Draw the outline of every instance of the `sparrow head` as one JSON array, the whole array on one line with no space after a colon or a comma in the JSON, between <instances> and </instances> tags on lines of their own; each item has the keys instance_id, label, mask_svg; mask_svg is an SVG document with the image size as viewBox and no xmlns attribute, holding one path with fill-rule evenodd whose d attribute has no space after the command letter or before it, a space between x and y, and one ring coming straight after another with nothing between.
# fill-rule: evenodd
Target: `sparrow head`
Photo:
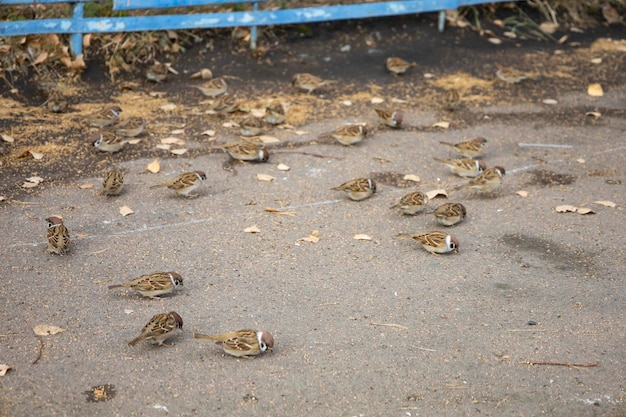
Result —
<instances>
[{"instance_id":1,"label":"sparrow head","mask_svg":"<svg viewBox=\"0 0 626 417\"><path fill-rule=\"evenodd\" d=\"M261 162L267 162L270 156L269 152L265 149L260 149L258 153L258 160Z\"/></svg>"},{"instance_id":2,"label":"sparrow head","mask_svg":"<svg viewBox=\"0 0 626 417\"><path fill-rule=\"evenodd\" d=\"M366 136L368 132L367 127L363 125L361 125L360 124L359 129L363 136Z\"/></svg>"},{"instance_id":3,"label":"sparrow head","mask_svg":"<svg viewBox=\"0 0 626 417\"><path fill-rule=\"evenodd\" d=\"M396 126L398 126L402 123L403 119L403 113L399 111L394 111L391 117L394 122Z\"/></svg>"},{"instance_id":4,"label":"sparrow head","mask_svg":"<svg viewBox=\"0 0 626 417\"><path fill-rule=\"evenodd\" d=\"M477 161L478 167L478 172L481 173L485 170L487 169L485 162L481 160L482 161Z\"/></svg>"},{"instance_id":5,"label":"sparrow head","mask_svg":"<svg viewBox=\"0 0 626 417\"><path fill-rule=\"evenodd\" d=\"M182 329L183 327L183 322L182 318L179 314L174 311L172 311L167 314L170 316L174 319L176 323L176 327Z\"/></svg>"},{"instance_id":6,"label":"sparrow head","mask_svg":"<svg viewBox=\"0 0 626 417\"><path fill-rule=\"evenodd\" d=\"M495 166L494 169L498 172L501 177L505 175L506 171L505 172L505 168L499 166Z\"/></svg>"},{"instance_id":7,"label":"sparrow head","mask_svg":"<svg viewBox=\"0 0 626 417\"><path fill-rule=\"evenodd\" d=\"M119 115L122 111L122 110L119 106L115 105L116 106L112 106L110 109L111 112L114 113L115 116L119 116Z\"/></svg>"},{"instance_id":8,"label":"sparrow head","mask_svg":"<svg viewBox=\"0 0 626 417\"><path fill-rule=\"evenodd\" d=\"M272 350L274 345L274 341L273 336L268 332L263 330L258 332L257 333L257 338L259 342L259 346L262 352L264 352L267 350Z\"/></svg>"},{"instance_id":9,"label":"sparrow head","mask_svg":"<svg viewBox=\"0 0 626 417\"><path fill-rule=\"evenodd\" d=\"M101 132L96 132L90 136L90 141L94 147L98 147L101 145L104 138Z\"/></svg>"},{"instance_id":10,"label":"sparrow head","mask_svg":"<svg viewBox=\"0 0 626 417\"><path fill-rule=\"evenodd\" d=\"M464 205L459 203L458 204L459 208L461 209L462 217L463 218L467 217L466 216L466 209Z\"/></svg>"},{"instance_id":11,"label":"sparrow head","mask_svg":"<svg viewBox=\"0 0 626 417\"><path fill-rule=\"evenodd\" d=\"M173 272L169 272L169 274L174 283L175 286L182 286L183 284L183 279L180 274L177 273L172 271Z\"/></svg>"},{"instance_id":12,"label":"sparrow head","mask_svg":"<svg viewBox=\"0 0 626 417\"><path fill-rule=\"evenodd\" d=\"M453 252L458 253L459 245L459 243L456 237L452 235L447 235L445 241L446 239L446 245L450 251L455 251Z\"/></svg>"},{"instance_id":13,"label":"sparrow head","mask_svg":"<svg viewBox=\"0 0 626 417\"><path fill-rule=\"evenodd\" d=\"M48 221L48 226L49 228L55 226L63 224L63 220L61 217L55 216L51 216L46 219L47 223Z\"/></svg>"},{"instance_id":14,"label":"sparrow head","mask_svg":"<svg viewBox=\"0 0 626 417\"><path fill-rule=\"evenodd\" d=\"M374 180L368 179L368 183L372 192L372 193L376 193L376 184Z\"/></svg>"},{"instance_id":15,"label":"sparrow head","mask_svg":"<svg viewBox=\"0 0 626 417\"><path fill-rule=\"evenodd\" d=\"M477 137L472 140L472 141L478 144L479 144L484 147L487 141L488 140L482 137Z\"/></svg>"},{"instance_id":16,"label":"sparrow head","mask_svg":"<svg viewBox=\"0 0 626 417\"><path fill-rule=\"evenodd\" d=\"M206 179L206 174L202 171L194 171L194 172L198 177L201 181L205 181Z\"/></svg>"}]
</instances>

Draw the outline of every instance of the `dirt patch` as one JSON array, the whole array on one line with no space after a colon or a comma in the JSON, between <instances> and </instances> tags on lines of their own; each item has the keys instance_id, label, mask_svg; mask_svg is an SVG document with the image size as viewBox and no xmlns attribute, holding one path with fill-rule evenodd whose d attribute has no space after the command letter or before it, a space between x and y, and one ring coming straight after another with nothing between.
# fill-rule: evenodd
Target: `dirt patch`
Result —
<instances>
[{"instance_id":1,"label":"dirt patch","mask_svg":"<svg viewBox=\"0 0 626 417\"><path fill-rule=\"evenodd\" d=\"M576 176L568 174L561 174L548 170L535 170L530 172L532 179L527 183L530 185L552 186L563 185L569 185L573 184L577 180Z\"/></svg>"}]
</instances>

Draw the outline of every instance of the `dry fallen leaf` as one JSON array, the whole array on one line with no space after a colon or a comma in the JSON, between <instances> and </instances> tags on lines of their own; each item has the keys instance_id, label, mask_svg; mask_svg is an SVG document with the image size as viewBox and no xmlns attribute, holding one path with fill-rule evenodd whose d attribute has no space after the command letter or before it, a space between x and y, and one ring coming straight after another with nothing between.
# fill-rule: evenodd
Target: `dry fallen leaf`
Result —
<instances>
[{"instance_id":1,"label":"dry fallen leaf","mask_svg":"<svg viewBox=\"0 0 626 417\"><path fill-rule=\"evenodd\" d=\"M174 149L170 150L170 153L177 155L182 155L184 154L189 150L184 148L180 148L178 149Z\"/></svg>"},{"instance_id":2,"label":"dry fallen leaf","mask_svg":"<svg viewBox=\"0 0 626 417\"><path fill-rule=\"evenodd\" d=\"M603 201L594 201L594 204L597 204L612 208L616 207L616 203L615 203L611 201L601 200Z\"/></svg>"},{"instance_id":3,"label":"dry fallen leaf","mask_svg":"<svg viewBox=\"0 0 626 417\"><path fill-rule=\"evenodd\" d=\"M551 34L555 33L558 29L559 28L559 24L558 23L548 22L544 22L539 25L539 27L543 32L547 34Z\"/></svg>"},{"instance_id":4,"label":"dry fallen leaf","mask_svg":"<svg viewBox=\"0 0 626 417\"><path fill-rule=\"evenodd\" d=\"M161 139L161 143L164 144L169 144L184 145L185 143L185 141L179 138L173 137L169 137Z\"/></svg>"},{"instance_id":5,"label":"dry fallen leaf","mask_svg":"<svg viewBox=\"0 0 626 417\"><path fill-rule=\"evenodd\" d=\"M308 131L300 130L295 130L294 133L299 136L308 134Z\"/></svg>"},{"instance_id":6,"label":"dry fallen leaf","mask_svg":"<svg viewBox=\"0 0 626 417\"><path fill-rule=\"evenodd\" d=\"M588 208L577 208L576 212L582 215L589 214L595 214L595 213L592 209Z\"/></svg>"},{"instance_id":7,"label":"dry fallen leaf","mask_svg":"<svg viewBox=\"0 0 626 417\"><path fill-rule=\"evenodd\" d=\"M162 106L161 105L160 109L166 111L171 111L175 109L176 109L177 106L174 104L167 104Z\"/></svg>"},{"instance_id":8,"label":"dry fallen leaf","mask_svg":"<svg viewBox=\"0 0 626 417\"><path fill-rule=\"evenodd\" d=\"M76 233L73 235L77 238L84 238L88 236L88 234L86 233Z\"/></svg>"},{"instance_id":9,"label":"dry fallen leaf","mask_svg":"<svg viewBox=\"0 0 626 417\"><path fill-rule=\"evenodd\" d=\"M215 130L209 129L210 130L206 130L200 133L200 135L206 135L211 137L215 136L216 132Z\"/></svg>"},{"instance_id":10,"label":"dry fallen leaf","mask_svg":"<svg viewBox=\"0 0 626 417\"><path fill-rule=\"evenodd\" d=\"M22 185L23 188L32 188L38 186L42 181L43 183L43 178L35 176L27 178L26 179L26 183L25 181Z\"/></svg>"},{"instance_id":11,"label":"dry fallen leaf","mask_svg":"<svg viewBox=\"0 0 626 417\"><path fill-rule=\"evenodd\" d=\"M290 169L289 165L283 164L282 163L277 165L277 169L281 171L289 171Z\"/></svg>"},{"instance_id":12,"label":"dry fallen leaf","mask_svg":"<svg viewBox=\"0 0 626 417\"><path fill-rule=\"evenodd\" d=\"M248 227L243 230L244 232L249 233L260 233L260 229L255 225Z\"/></svg>"},{"instance_id":13,"label":"dry fallen leaf","mask_svg":"<svg viewBox=\"0 0 626 417\"><path fill-rule=\"evenodd\" d=\"M33 66L35 66L43 62L47 59L49 55L48 53L44 51L40 54L37 57L32 63Z\"/></svg>"},{"instance_id":14,"label":"dry fallen leaf","mask_svg":"<svg viewBox=\"0 0 626 417\"><path fill-rule=\"evenodd\" d=\"M596 118L596 119L601 117L601 113L596 111L590 111L585 113L586 116L590 116Z\"/></svg>"},{"instance_id":15,"label":"dry fallen leaf","mask_svg":"<svg viewBox=\"0 0 626 417\"><path fill-rule=\"evenodd\" d=\"M8 370L12 369L12 367L5 364L0 364L0 376L4 376L7 372Z\"/></svg>"},{"instance_id":16,"label":"dry fallen leaf","mask_svg":"<svg viewBox=\"0 0 626 417\"><path fill-rule=\"evenodd\" d=\"M581 158L580 158L576 160L578 163L584 164L586 162L585 159Z\"/></svg>"},{"instance_id":17,"label":"dry fallen leaf","mask_svg":"<svg viewBox=\"0 0 626 417\"><path fill-rule=\"evenodd\" d=\"M129 215L134 213L134 212L130 207L126 206L122 206L119 210L120 214L125 217Z\"/></svg>"},{"instance_id":18,"label":"dry fallen leaf","mask_svg":"<svg viewBox=\"0 0 626 417\"><path fill-rule=\"evenodd\" d=\"M157 158L154 161L150 163L147 167L147 170L152 173L158 173L160 170L160 164Z\"/></svg>"},{"instance_id":19,"label":"dry fallen leaf","mask_svg":"<svg viewBox=\"0 0 626 417\"><path fill-rule=\"evenodd\" d=\"M170 144L157 144L156 147L157 149L168 150L172 147L171 146Z\"/></svg>"},{"instance_id":20,"label":"dry fallen leaf","mask_svg":"<svg viewBox=\"0 0 626 417\"><path fill-rule=\"evenodd\" d=\"M308 237L298 239L298 241L302 241L306 242L315 243L319 242L320 239L318 230L313 230Z\"/></svg>"},{"instance_id":21,"label":"dry fallen leaf","mask_svg":"<svg viewBox=\"0 0 626 417\"><path fill-rule=\"evenodd\" d=\"M270 207L266 207L263 209L267 212L277 214L285 215L294 217L297 216L297 213L293 212L293 211L281 210Z\"/></svg>"},{"instance_id":22,"label":"dry fallen leaf","mask_svg":"<svg viewBox=\"0 0 626 417\"><path fill-rule=\"evenodd\" d=\"M602 58L592 58L590 62L594 64L601 64L602 62Z\"/></svg>"},{"instance_id":23,"label":"dry fallen leaf","mask_svg":"<svg viewBox=\"0 0 626 417\"><path fill-rule=\"evenodd\" d=\"M528 191L520 190L515 193L515 194L519 195L521 197L528 197Z\"/></svg>"},{"instance_id":24,"label":"dry fallen leaf","mask_svg":"<svg viewBox=\"0 0 626 417\"><path fill-rule=\"evenodd\" d=\"M6 196L2 195L0 195L0 201L2 201L6 200Z\"/></svg>"},{"instance_id":25,"label":"dry fallen leaf","mask_svg":"<svg viewBox=\"0 0 626 417\"><path fill-rule=\"evenodd\" d=\"M266 113L265 109L263 108L261 109L257 108L253 108L255 109L251 109L250 113L253 117L260 118L264 117Z\"/></svg>"},{"instance_id":26,"label":"dry fallen leaf","mask_svg":"<svg viewBox=\"0 0 626 417\"><path fill-rule=\"evenodd\" d=\"M546 99L542 100L542 103L549 105L554 105L558 104L558 101L554 99Z\"/></svg>"},{"instance_id":27,"label":"dry fallen leaf","mask_svg":"<svg viewBox=\"0 0 626 417\"><path fill-rule=\"evenodd\" d=\"M278 143L281 141L277 138L272 136L264 135L262 135L258 137L262 142L266 144L273 143Z\"/></svg>"},{"instance_id":28,"label":"dry fallen leaf","mask_svg":"<svg viewBox=\"0 0 626 417\"><path fill-rule=\"evenodd\" d=\"M375 97L371 99L371 103L374 104L380 104L384 102L384 100L383 98Z\"/></svg>"},{"instance_id":29,"label":"dry fallen leaf","mask_svg":"<svg viewBox=\"0 0 626 417\"><path fill-rule=\"evenodd\" d=\"M29 151L29 152L35 160L41 160L45 154L37 152L33 151Z\"/></svg>"},{"instance_id":30,"label":"dry fallen leaf","mask_svg":"<svg viewBox=\"0 0 626 417\"><path fill-rule=\"evenodd\" d=\"M52 335L66 331L66 329L63 329L57 326L49 325L36 325L33 329L33 330L36 335L43 336Z\"/></svg>"},{"instance_id":31,"label":"dry fallen leaf","mask_svg":"<svg viewBox=\"0 0 626 417\"><path fill-rule=\"evenodd\" d=\"M450 122L442 121L440 122L438 122L432 125L432 127L437 127L445 129L448 129L450 126Z\"/></svg>"},{"instance_id":32,"label":"dry fallen leaf","mask_svg":"<svg viewBox=\"0 0 626 417\"><path fill-rule=\"evenodd\" d=\"M560 205L555 208L556 211L561 213L564 212L576 212L577 208L577 207L570 205Z\"/></svg>"},{"instance_id":33,"label":"dry fallen leaf","mask_svg":"<svg viewBox=\"0 0 626 417\"><path fill-rule=\"evenodd\" d=\"M12 143L14 142L14 138L8 135L1 134L0 136L4 142Z\"/></svg>"},{"instance_id":34,"label":"dry fallen leaf","mask_svg":"<svg viewBox=\"0 0 626 417\"><path fill-rule=\"evenodd\" d=\"M136 139L135 137L134 139L130 139L126 142L129 144L134 145L140 143L142 139L140 138Z\"/></svg>"},{"instance_id":35,"label":"dry fallen leaf","mask_svg":"<svg viewBox=\"0 0 626 417\"><path fill-rule=\"evenodd\" d=\"M420 182L420 177L416 175L412 174L408 174L403 177L403 180L416 182Z\"/></svg>"},{"instance_id":36,"label":"dry fallen leaf","mask_svg":"<svg viewBox=\"0 0 626 417\"><path fill-rule=\"evenodd\" d=\"M438 197L442 197L447 198L448 196L447 191L444 189L434 189L436 190L432 190L425 192L425 193L429 200L431 200Z\"/></svg>"},{"instance_id":37,"label":"dry fallen leaf","mask_svg":"<svg viewBox=\"0 0 626 417\"><path fill-rule=\"evenodd\" d=\"M349 100L345 100L340 103L347 107L348 107L352 106L352 102Z\"/></svg>"},{"instance_id":38,"label":"dry fallen leaf","mask_svg":"<svg viewBox=\"0 0 626 417\"><path fill-rule=\"evenodd\" d=\"M229 121L222 124L222 126L226 128L232 128L239 127L239 126L236 122L232 121Z\"/></svg>"},{"instance_id":39,"label":"dry fallen leaf","mask_svg":"<svg viewBox=\"0 0 626 417\"><path fill-rule=\"evenodd\" d=\"M488 41L493 44L496 45L498 45L502 43L502 40L498 38L494 37L490 37L492 38L488 38Z\"/></svg>"},{"instance_id":40,"label":"dry fallen leaf","mask_svg":"<svg viewBox=\"0 0 626 417\"><path fill-rule=\"evenodd\" d=\"M600 83L593 83L588 86L588 95L592 96L597 97L603 96L603 89Z\"/></svg>"},{"instance_id":41,"label":"dry fallen leaf","mask_svg":"<svg viewBox=\"0 0 626 417\"><path fill-rule=\"evenodd\" d=\"M368 235L366 234L356 234L354 237L355 240L365 240L369 241L373 239Z\"/></svg>"},{"instance_id":42,"label":"dry fallen leaf","mask_svg":"<svg viewBox=\"0 0 626 417\"><path fill-rule=\"evenodd\" d=\"M259 181L271 182L275 180L275 177L265 174L256 174L256 179Z\"/></svg>"},{"instance_id":43,"label":"dry fallen leaf","mask_svg":"<svg viewBox=\"0 0 626 417\"><path fill-rule=\"evenodd\" d=\"M79 188L82 189L88 189L93 188L93 184L89 183L87 183L79 185Z\"/></svg>"}]
</instances>

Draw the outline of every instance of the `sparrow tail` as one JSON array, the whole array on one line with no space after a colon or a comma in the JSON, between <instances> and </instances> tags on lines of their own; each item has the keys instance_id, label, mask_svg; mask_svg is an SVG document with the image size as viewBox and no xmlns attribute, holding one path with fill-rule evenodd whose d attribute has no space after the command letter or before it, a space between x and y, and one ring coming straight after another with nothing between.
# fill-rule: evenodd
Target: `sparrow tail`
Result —
<instances>
[{"instance_id":1,"label":"sparrow tail","mask_svg":"<svg viewBox=\"0 0 626 417\"><path fill-rule=\"evenodd\" d=\"M456 145L454 144L449 142L441 141L439 143L444 145L453 147Z\"/></svg>"},{"instance_id":2,"label":"sparrow tail","mask_svg":"<svg viewBox=\"0 0 626 417\"><path fill-rule=\"evenodd\" d=\"M148 188L150 189L163 188L168 186L165 184L159 184L151 186Z\"/></svg>"},{"instance_id":3,"label":"sparrow tail","mask_svg":"<svg viewBox=\"0 0 626 417\"><path fill-rule=\"evenodd\" d=\"M118 288L122 288L125 286L121 284L118 284L109 286L108 287L109 290Z\"/></svg>"},{"instance_id":4,"label":"sparrow tail","mask_svg":"<svg viewBox=\"0 0 626 417\"><path fill-rule=\"evenodd\" d=\"M140 335L140 336L134 339L130 342L128 344L130 347L134 346L145 339L146 338L142 336L144 335Z\"/></svg>"}]
</instances>

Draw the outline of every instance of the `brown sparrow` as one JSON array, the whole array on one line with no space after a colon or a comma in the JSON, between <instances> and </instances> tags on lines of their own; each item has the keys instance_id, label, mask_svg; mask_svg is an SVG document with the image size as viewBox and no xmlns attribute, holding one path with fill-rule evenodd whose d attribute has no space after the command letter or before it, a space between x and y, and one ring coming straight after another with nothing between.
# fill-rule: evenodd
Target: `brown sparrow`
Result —
<instances>
[{"instance_id":1,"label":"brown sparrow","mask_svg":"<svg viewBox=\"0 0 626 417\"><path fill-rule=\"evenodd\" d=\"M69 232L65 225L63 223L63 219L56 216L52 216L46 219L48 223L47 236L48 245L47 246L47 252L62 255L66 254L69 250L70 241Z\"/></svg>"},{"instance_id":2,"label":"brown sparrow","mask_svg":"<svg viewBox=\"0 0 626 417\"><path fill-rule=\"evenodd\" d=\"M444 226L451 226L456 224L463 220L466 216L466 210L465 206L459 203L445 203L435 209L434 214L438 223Z\"/></svg>"},{"instance_id":3,"label":"brown sparrow","mask_svg":"<svg viewBox=\"0 0 626 417\"><path fill-rule=\"evenodd\" d=\"M484 147L487 141L486 139L481 137L477 137L469 141L466 141L454 144L449 142L441 141L438 143L448 146L453 147L455 151L464 156L470 158L474 158L479 156L483 153Z\"/></svg>"},{"instance_id":4,"label":"brown sparrow","mask_svg":"<svg viewBox=\"0 0 626 417\"><path fill-rule=\"evenodd\" d=\"M405 195L402 197L400 201L391 207L392 208L400 207L402 213L408 215L414 215L422 211L428 203L429 199L422 191L416 191Z\"/></svg>"},{"instance_id":5,"label":"brown sparrow","mask_svg":"<svg viewBox=\"0 0 626 417\"><path fill-rule=\"evenodd\" d=\"M240 129L240 134L243 136L257 136L263 132L264 125L262 120L253 116L249 116L244 119L239 123Z\"/></svg>"},{"instance_id":6,"label":"brown sparrow","mask_svg":"<svg viewBox=\"0 0 626 417\"><path fill-rule=\"evenodd\" d=\"M141 276L129 282L122 284L108 286L108 289L127 288L134 290L146 297L154 298L160 295L168 294L183 285L183 279L177 272L159 272Z\"/></svg>"},{"instance_id":7,"label":"brown sparrow","mask_svg":"<svg viewBox=\"0 0 626 417\"><path fill-rule=\"evenodd\" d=\"M453 190L459 190L465 188L469 188L477 190L483 193L492 191L500 185L502 181L502 178L505 174L505 168L497 166L496 167L490 168L471 180L466 184L457 187Z\"/></svg>"},{"instance_id":8,"label":"brown sparrow","mask_svg":"<svg viewBox=\"0 0 626 417\"><path fill-rule=\"evenodd\" d=\"M291 82L292 86L300 90L305 91L308 93L312 93L312 92L328 85L337 82L334 80L324 80L318 77L311 74L305 73L298 73L293 76Z\"/></svg>"},{"instance_id":9,"label":"brown sparrow","mask_svg":"<svg viewBox=\"0 0 626 417\"><path fill-rule=\"evenodd\" d=\"M151 343L159 346L164 344L164 341L182 331L183 325L183 321L181 317L178 313L171 311L172 312L155 315L144 327L140 335L127 344L130 346L134 346L138 343L147 340Z\"/></svg>"},{"instance_id":10,"label":"brown sparrow","mask_svg":"<svg viewBox=\"0 0 626 417\"><path fill-rule=\"evenodd\" d=\"M284 123L286 118L285 112L284 108L280 102L276 102L266 108L266 112L264 120L269 124L276 125Z\"/></svg>"},{"instance_id":11,"label":"brown sparrow","mask_svg":"<svg viewBox=\"0 0 626 417\"><path fill-rule=\"evenodd\" d=\"M106 107L98 112L86 116L86 119L89 125L94 127L103 128L114 124L118 122L122 110L119 106L115 105L115 106Z\"/></svg>"},{"instance_id":12,"label":"brown sparrow","mask_svg":"<svg viewBox=\"0 0 626 417\"><path fill-rule=\"evenodd\" d=\"M601 7L602 16L606 21L609 26L613 24L624 24L623 20L623 16L621 16L619 12L609 3L604 3Z\"/></svg>"},{"instance_id":13,"label":"brown sparrow","mask_svg":"<svg viewBox=\"0 0 626 417\"><path fill-rule=\"evenodd\" d=\"M376 191L376 184L373 180L366 178L357 178L344 183L337 187L332 188L331 190L340 191L344 191L350 199L354 201L358 201L363 200L373 195Z\"/></svg>"},{"instance_id":14,"label":"brown sparrow","mask_svg":"<svg viewBox=\"0 0 626 417\"><path fill-rule=\"evenodd\" d=\"M459 107L461 99L459 92L455 89L451 89L447 91L442 103L442 108L447 111L451 112L455 110Z\"/></svg>"},{"instance_id":15,"label":"brown sparrow","mask_svg":"<svg viewBox=\"0 0 626 417\"><path fill-rule=\"evenodd\" d=\"M135 137L139 135L144 131L145 127L145 120L140 117L132 117L125 120L119 124L115 131L116 134L121 136L128 137Z\"/></svg>"},{"instance_id":16,"label":"brown sparrow","mask_svg":"<svg viewBox=\"0 0 626 417\"><path fill-rule=\"evenodd\" d=\"M347 125L329 133L328 136L329 136L337 140L341 144L345 146L349 146L362 141L367 134L367 128L362 125Z\"/></svg>"},{"instance_id":17,"label":"brown sparrow","mask_svg":"<svg viewBox=\"0 0 626 417\"><path fill-rule=\"evenodd\" d=\"M214 342L222 347L224 352L235 357L255 356L267 351L272 351L274 344L274 340L272 335L268 332L263 330L259 331L246 329L215 335L209 335L194 333L194 339L200 339L209 340Z\"/></svg>"},{"instance_id":18,"label":"brown sparrow","mask_svg":"<svg viewBox=\"0 0 626 417\"><path fill-rule=\"evenodd\" d=\"M387 70L393 74L396 75L404 74L409 68L416 67L416 63L410 63L398 57L390 57L385 60L385 65Z\"/></svg>"},{"instance_id":19,"label":"brown sparrow","mask_svg":"<svg viewBox=\"0 0 626 417\"><path fill-rule=\"evenodd\" d=\"M424 249L433 254L443 254L453 252L458 253L459 243L455 236L439 231L432 231L434 232L411 234L399 234L395 236L399 238L410 238L414 239L421 244Z\"/></svg>"},{"instance_id":20,"label":"brown sparrow","mask_svg":"<svg viewBox=\"0 0 626 417\"><path fill-rule=\"evenodd\" d=\"M167 64L161 63L157 61L146 69L145 75L148 81L150 81L158 83L166 80L169 71Z\"/></svg>"},{"instance_id":21,"label":"brown sparrow","mask_svg":"<svg viewBox=\"0 0 626 417\"><path fill-rule=\"evenodd\" d=\"M238 103L235 95L229 94L228 92L215 99L215 100L209 107L209 109L220 115L225 115L229 113L232 113L238 110Z\"/></svg>"},{"instance_id":22,"label":"brown sparrow","mask_svg":"<svg viewBox=\"0 0 626 417\"><path fill-rule=\"evenodd\" d=\"M254 142L240 142L238 143L228 144L221 146L229 155L232 159L251 162L265 162L269 160L270 155L261 142L261 144Z\"/></svg>"},{"instance_id":23,"label":"brown sparrow","mask_svg":"<svg viewBox=\"0 0 626 417\"><path fill-rule=\"evenodd\" d=\"M114 153L120 151L129 140L119 136L109 131L101 131L95 133L91 135L90 140L95 148L101 151Z\"/></svg>"},{"instance_id":24,"label":"brown sparrow","mask_svg":"<svg viewBox=\"0 0 626 417\"><path fill-rule=\"evenodd\" d=\"M67 98L58 90L53 90L49 95L45 103L46 107L53 113L62 113L67 111L69 106Z\"/></svg>"},{"instance_id":25,"label":"brown sparrow","mask_svg":"<svg viewBox=\"0 0 626 417\"><path fill-rule=\"evenodd\" d=\"M403 118L403 113L399 111L395 111L387 109L377 108L375 107L374 109L378 116L381 122L390 127L395 128L399 128L402 122Z\"/></svg>"},{"instance_id":26,"label":"brown sparrow","mask_svg":"<svg viewBox=\"0 0 626 417\"><path fill-rule=\"evenodd\" d=\"M168 188L174 190L180 196L192 198L198 196L198 194L192 194L206 179L206 174L202 171L193 171L184 173L174 178L163 183L151 186L150 189L163 188Z\"/></svg>"},{"instance_id":27,"label":"brown sparrow","mask_svg":"<svg viewBox=\"0 0 626 417\"><path fill-rule=\"evenodd\" d=\"M496 77L508 84L512 84L519 83L524 80L529 78L517 70L510 68L499 68L496 72Z\"/></svg>"},{"instance_id":28,"label":"brown sparrow","mask_svg":"<svg viewBox=\"0 0 626 417\"><path fill-rule=\"evenodd\" d=\"M222 78L215 78L210 80L201 86L195 86L202 94L208 97L214 98L222 94L226 93L228 89L228 85L226 81Z\"/></svg>"},{"instance_id":29,"label":"brown sparrow","mask_svg":"<svg viewBox=\"0 0 626 417\"><path fill-rule=\"evenodd\" d=\"M486 164L482 161L475 160L471 158L453 159L447 159L433 158L434 160L442 163L448 167L452 173L462 177L475 177L481 173L486 169Z\"/></svg>"},{"instance_id":30,"label":"brown sparrow","mask_svg":"<svg viewBox=\"0 0 626 417\"><path fill-rule=\"evenodd\" d=\"M119 171L107 171L103 180L102 184L102 188L101 195L108 196L116 196L120 194L122 190L124 183L124 176L123 172Z\"/></svg>"}]
</instances>

